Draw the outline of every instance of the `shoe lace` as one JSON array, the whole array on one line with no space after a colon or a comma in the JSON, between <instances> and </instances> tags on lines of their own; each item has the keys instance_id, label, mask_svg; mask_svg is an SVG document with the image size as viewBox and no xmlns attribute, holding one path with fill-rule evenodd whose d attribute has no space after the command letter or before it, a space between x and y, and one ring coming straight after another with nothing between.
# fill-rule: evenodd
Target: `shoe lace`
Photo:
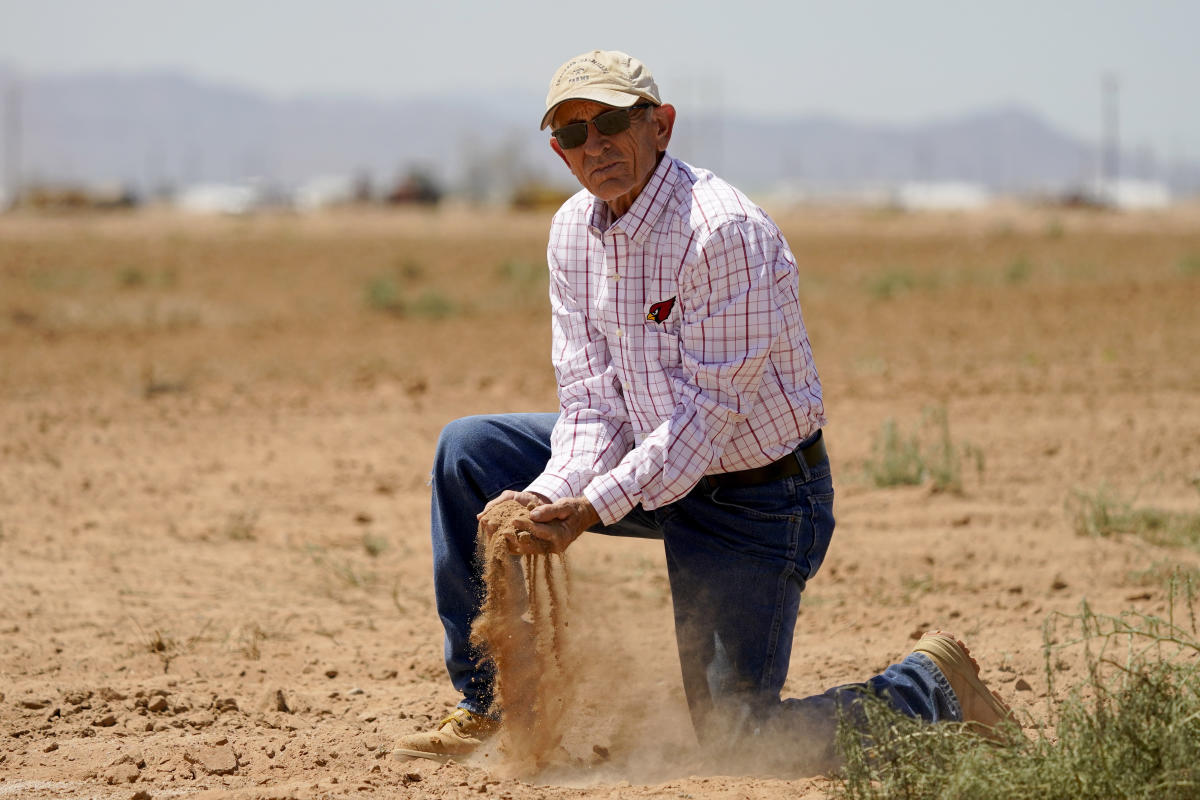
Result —
<instances>
[{"instance_id":1,"label":"shoe lace","mask_svg":"<svg viewBox=\"0 0 1200 800\"><path fill-rule=\"evenodd\" d=\"M439 723L439 727L451 722L457 730L463 733L471 733L477 730L484 730L490 727L492 721L487 717L475 714L464 708L458 708Z\"/></svg>"}]
</instances>

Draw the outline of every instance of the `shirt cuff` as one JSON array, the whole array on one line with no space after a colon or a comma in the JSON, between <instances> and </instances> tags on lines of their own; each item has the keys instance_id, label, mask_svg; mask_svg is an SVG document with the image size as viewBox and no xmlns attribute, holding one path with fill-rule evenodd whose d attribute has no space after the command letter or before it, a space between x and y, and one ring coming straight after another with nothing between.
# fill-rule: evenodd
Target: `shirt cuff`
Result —
<instances>
[{"instance_id":1,"label":"shirt cuff","mask_svg":"<svg viewBox=\"0 0 1200 800\"><path fill-rule=\"evenodd\" d=\"M614 524L630 513L637 504L636 500L623 489L619 481L610 472L596 477L585 487L582 493L595 509L603 524L608 525Z\"/></svg>"},{"instance_id":2,"label":"shirt cuff","mask_svg":"<svg viewBox=\"0 0 1200 800\"><path fill-rule=\"evenodd\" d=\"M574 495L572 488L566 479L554 473L543 473L524 489L524 491L535 493L546 497L552 502Z\"/></svg>"}]
</instances>

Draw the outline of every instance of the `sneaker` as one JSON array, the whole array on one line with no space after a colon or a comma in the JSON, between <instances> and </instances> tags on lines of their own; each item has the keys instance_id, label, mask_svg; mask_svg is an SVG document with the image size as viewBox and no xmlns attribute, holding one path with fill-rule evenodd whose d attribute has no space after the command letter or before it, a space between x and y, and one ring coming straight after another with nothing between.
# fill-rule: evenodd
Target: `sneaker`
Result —
<instances>
[{"instance_id":1,"label":"sneaker","mask_svg":"<svg viewBox=\"0 0 1200 800\"><path fill-rule=\"evenodd\" d=\"M393 749L393 755L444 761L454 757L460 757L468 755L481 745L498 727L498 721L482 715L475 714L464 708L459 708L441 721L435 731L410 734L400 738Z\"/></svg>"},{"instance_id":2,"label":"sneaker","mask_svg":"<svg viewBox=\"0 0 1200 800\"><path fill-rule=\"evenodd\" d=\"M981 734L996 741L1004 741L1005 737L997 729L1005 724L1018 725L1012 710L996 693L988 689L979 676L979 667L964 643L951 634L940 631L932 631L924 634L912 652L921 652L929 657L946 677L959 701L962 710L963 722Z\"/></svg>"}]
</instances>

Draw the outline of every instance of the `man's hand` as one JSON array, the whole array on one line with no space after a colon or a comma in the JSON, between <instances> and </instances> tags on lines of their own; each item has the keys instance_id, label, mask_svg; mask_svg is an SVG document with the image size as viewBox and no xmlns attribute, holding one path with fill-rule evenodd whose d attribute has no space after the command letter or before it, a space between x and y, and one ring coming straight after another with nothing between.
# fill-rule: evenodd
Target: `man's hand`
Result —
<instances>
[{"instance_id":1,"label":"man's hand","mask_svg":"<svg viewBox=\"0 0 1200 800\"><path fill-rule=\"evenodd\" d=\"M489 539L496 531L495 524L485 519L486 512L497 504L506 501L514 501L530 510L543 504L549 503L549 499L539 494L523 491L506 490L486 504L483 510L477 516L477 520L484 526L484 530Z\"/></svg>"},{"instance_id":2,"label":"man's hand","mask_svg":"<svg viewBox=\"0 0 1200 800\"><path fill-rule=\"evenodd\" d=\"M515 519L513 525L519 531L528 532L536 541L529 541L519 534L516 542L510 542L510 548L521 555L546 552L561 553L582 533L600 521L598 514L587 499L581 496L561 500L551 503L541 503L531 508L529 520Z\"/></svg>"}]
</instances>

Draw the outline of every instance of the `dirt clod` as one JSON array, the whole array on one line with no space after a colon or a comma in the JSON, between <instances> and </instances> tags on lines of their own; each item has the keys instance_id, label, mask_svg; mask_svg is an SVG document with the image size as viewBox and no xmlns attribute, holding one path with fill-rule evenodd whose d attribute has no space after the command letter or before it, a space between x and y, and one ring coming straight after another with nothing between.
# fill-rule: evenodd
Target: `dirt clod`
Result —
<instances>
[{"instance_id":1,"label":"dirt clod","mask_svg":"<svg viewBox=\"0 0 1200 800\"><path fill-rule=\"evenodd\" d=\"M214 775L227 775L236 773L239 765L237 757L231 747L222 746L220 747L192 747L185 751L184 757L188 762L201 768L204 772Z\"/></svg>"},{"instance_id":2,"label":"dirt clod","mask_svg":"<svg viewBox=\"0 0 1200 800\"><path fill-rule=\"evenodd\" d=\"M140 772L135 764L129 763L113 766L104 773L105 782L110 785L118 785L136 782L140 776Z\"/></svg>"}]
</instances>

